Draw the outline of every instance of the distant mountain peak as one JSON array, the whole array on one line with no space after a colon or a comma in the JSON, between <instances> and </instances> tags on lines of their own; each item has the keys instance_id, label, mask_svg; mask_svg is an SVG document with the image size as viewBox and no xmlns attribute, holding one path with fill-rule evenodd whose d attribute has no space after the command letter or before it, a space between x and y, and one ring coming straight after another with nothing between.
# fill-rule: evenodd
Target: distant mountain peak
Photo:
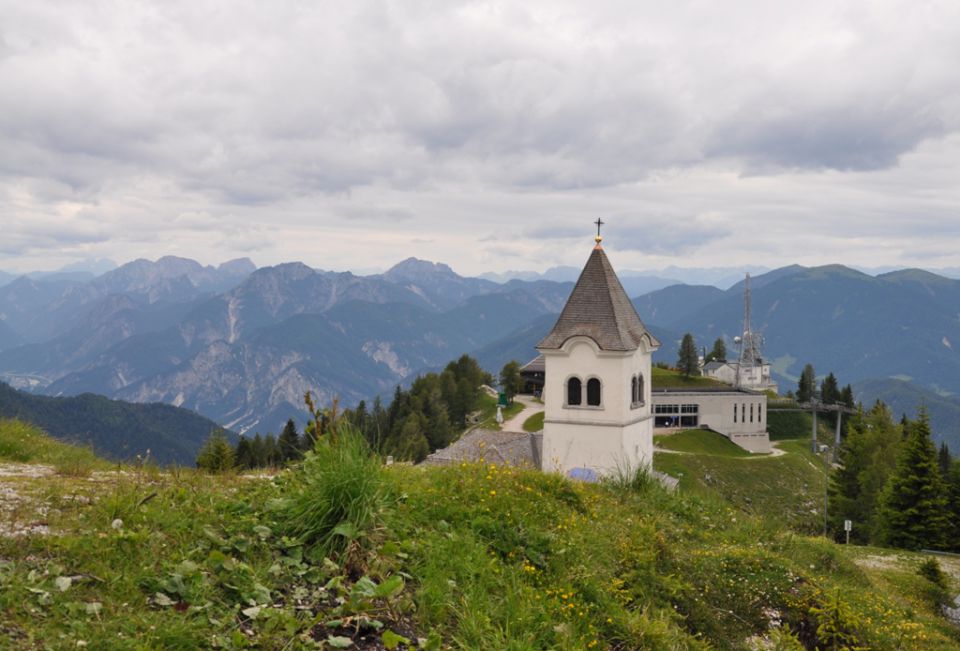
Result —
<instances>
[{"instance_id":1,"label":"distant mountain peak","mask_svg":"<svg viewBox=\"0 0 960 651\"><path fill-rule=\"evenodd\" d=\"M437 275L451 276L460 277L449 266L443 263L422 260L414 257L411 257L398 263L385 272L384 277L390 280L415 280L424 276Z\"/></svg>"}]
</instances>

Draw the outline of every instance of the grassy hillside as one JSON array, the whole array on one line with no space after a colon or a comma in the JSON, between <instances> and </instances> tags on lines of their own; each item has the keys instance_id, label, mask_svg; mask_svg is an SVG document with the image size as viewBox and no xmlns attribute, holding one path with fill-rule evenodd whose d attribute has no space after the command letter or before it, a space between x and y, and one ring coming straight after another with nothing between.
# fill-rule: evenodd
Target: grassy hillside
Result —
<instances>
[{"instance_id":1,"label":"grassy hillside","mask_svg":"<svg viewBox=\"0 0 960 651\"><path fill-rule=\"evenodd\" d=\"M42 507L52 535L0 537L0 648L192 649L213 647L227 649L409 648L506 649L747 648L757 639L787 649L846 640L877 649L941 649L960 645L960 637L935 610L933 589L915 572L920 556L843 548L818 539L802 537L703 495L668 493L643 477L596 485L573 483L558 476L481 464L433 468L382 465L363 454L349 435L337 446L320 446L302 467L270 479L129 468L87 479L58 474L36 482L26 477L0 478L22 501L14 517L27 518Z\"/></svg>"},{"instance_id":2,"label":"grassy hillside","mask_svg":"<svg viewBox=\"0 0 960 651\"><path fill-rule=\"evenodd\" d=\"M724 383L718 381L712 378L697 376L685 377L677 370L652 367L652 390L668 388L695 388L717 386L723 386Z\"/></svg>"},{"instance_id":3,"label":"grassy hillside","mask_svg":"<svg viewBox=\"0 0 960 651\"><path fill-rule=\"evenodd\" d=\"M97 457L91 449L67 444L50 437L35 427L21 421L0 419L0 461L48 465L52 466L60 473L66 475L85 475L95 469L104 469L111 466L107 462Z\"/></svg>"}]
</instances>

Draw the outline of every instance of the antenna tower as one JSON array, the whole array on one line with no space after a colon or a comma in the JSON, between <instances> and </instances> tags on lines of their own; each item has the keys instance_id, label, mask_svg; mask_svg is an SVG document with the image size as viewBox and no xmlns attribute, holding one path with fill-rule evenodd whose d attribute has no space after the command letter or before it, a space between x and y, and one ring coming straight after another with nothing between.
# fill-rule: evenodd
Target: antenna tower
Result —
<instances>
[{"instance_id":1,"label":"antenna tower","mask_svg":"<svg viewBox=\"0 0 960 651\"><path fill-rule=\"evenodd\" d=\"M739 387L745 370L751 370L761 364L760 345L760 336L752 332L751 321L751 299L750 274L746 273L744 289L744 310L743 333L740 339L740 358L736 378L736 386Z\"/></svg>"}]
</instances>

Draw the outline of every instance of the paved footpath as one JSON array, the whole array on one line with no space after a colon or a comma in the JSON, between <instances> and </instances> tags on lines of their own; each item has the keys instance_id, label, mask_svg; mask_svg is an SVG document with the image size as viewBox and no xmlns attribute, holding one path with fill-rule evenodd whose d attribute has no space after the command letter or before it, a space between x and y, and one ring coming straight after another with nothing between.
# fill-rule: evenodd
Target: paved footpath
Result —
<instances>
[{"instance_id":1,"label":"paved footpath","mask_svg":"<svg viewBox=\"0 0 960 651\"><path fill-rule=\"evenodd\" d=\"M501 427L503 431L523 431L522 426L526 419L539 412L544 411L544 404L537 402L530 396L524 395L518 395L514 397L514 401L524 404L524 409L516 415L509 419L505 420Z\"/></svg>"}]
</instances>

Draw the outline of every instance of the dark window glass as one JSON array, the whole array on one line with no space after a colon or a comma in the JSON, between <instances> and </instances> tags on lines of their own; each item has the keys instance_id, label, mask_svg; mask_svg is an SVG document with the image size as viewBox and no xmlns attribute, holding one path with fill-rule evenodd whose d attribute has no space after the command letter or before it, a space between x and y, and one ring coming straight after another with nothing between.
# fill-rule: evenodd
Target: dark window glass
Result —
<instances>
[{"instance_id":1,"label":"dark window glass","mask_svg":"<svg viewBox=\"0 0 960 651\"><path fill-rule=\"evenodd\" d=\"M590 406L599 406L601 403L601 384L599 379L595 378L591 378L587 383L587 404Z\"/></svg>"},{"instance_id":2,"label":"dark window glass","mask_svg":"<svg viewBox=\"0 0 960 651\"><path fill-rule=\"evenodd\" d=\"M582 405L582 386L580 378L569 378L567 385L567 405Z\"/></svg>"},{"instance_id":3,"label":"dark window glass","mask_svg":"<svg viewBox=\"0 0 960 651\"><path fill-rule=\"evenodd\" d=\"M632 403L635 404L639 402L638 395L638 381L635 375L631 380L631 387Z\"/></svg>"},{"instance_id":4,"label":"dark window glass","mask_svg":"<svg viewBox=\"0 0 960 651\"><path fill-rule=\"evenodd\" d=\"M733 422L736 423L737 423L737 405L734 405L733 414Z\"/></svg>"},{"instance_id":5,"label":"dark window glass","mask_svg":"<svg viewBox=\"0 0 960 651\"><path fill-rule=\"evenodd\" d=\"M641 403L645 402L645 394L644 377L641 373L638 377L638 385L637 402Z\"/></svg>"}]
</instances>

